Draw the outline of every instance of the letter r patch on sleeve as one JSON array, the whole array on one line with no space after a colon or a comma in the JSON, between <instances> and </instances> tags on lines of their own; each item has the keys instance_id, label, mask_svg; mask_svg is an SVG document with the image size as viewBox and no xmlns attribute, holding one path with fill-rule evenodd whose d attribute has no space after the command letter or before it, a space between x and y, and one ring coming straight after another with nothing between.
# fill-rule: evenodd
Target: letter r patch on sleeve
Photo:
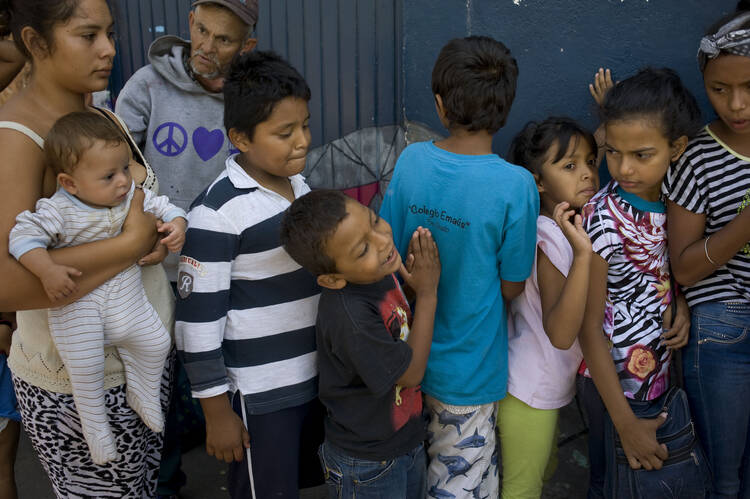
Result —
<instances>
[{"instance_id":1,"label":"letter r patch on sleeve","mask_svg":"<svg viewBox=\"0 0 750 499\"><path fill-rule=\"evenodd\" d=\"M189 273L184 271L180 271L178 275L177 282L177 290L179 295L182 299L186 299L191 293L193 289L193 284L194 280L193 275Z\"/></svg>"}]
</instances>

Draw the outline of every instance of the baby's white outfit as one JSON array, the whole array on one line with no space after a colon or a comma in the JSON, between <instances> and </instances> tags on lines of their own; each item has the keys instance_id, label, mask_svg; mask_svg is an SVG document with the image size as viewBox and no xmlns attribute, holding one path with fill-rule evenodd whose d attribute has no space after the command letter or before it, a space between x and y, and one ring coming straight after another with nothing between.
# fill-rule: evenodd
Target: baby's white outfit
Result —
<instances>
[{"instance_id":1,"label":"baby's white outfit","mask_svg":"<svg viewBox=\"0 0 750 499\"><path fill-rule=\"evenodd\" d=\"M108 423L104 398L104 346L116 346L124 364L128 404L154 432L162 432L164 424L160 403L160 384L166 358L171 348L171 337L146 297L139 265L132 265L72 304L49 309L48 317L51 335L69 373L75 403L80 417L83 432L95 463L102 464L118 458L114 439ZM51 198L42 198L36 203L36 212L25 211L19 214L10 235L9 251L17 259L32 249L68 247L113 237L119 234L128 212L135 188L133 183L125 201L113 208L98 208L87 205L63 189L59 189ZM158 196L145 189L144 209L164 221L186 216L184 211L170 203L166 196Z\"/></svg>"}]
</instances>

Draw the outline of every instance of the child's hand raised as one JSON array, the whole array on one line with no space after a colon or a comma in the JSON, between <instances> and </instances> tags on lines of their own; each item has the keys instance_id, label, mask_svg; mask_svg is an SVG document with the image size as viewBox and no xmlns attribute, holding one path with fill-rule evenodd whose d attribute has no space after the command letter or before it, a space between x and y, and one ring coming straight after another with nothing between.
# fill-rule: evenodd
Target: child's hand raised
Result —
<instances>
[{"instance_id":1,"label":"child's hand raised","mask_svg":"<svg viewBox=\"0 0 750 499\"><path fill-rule=\"evenodd\" d=\"M176 253L180 251L185 241L185 235L187 223L185 219L181 217L177 217L169 222L157 222L157 229L159 233L165 233L168 235L159 241L168 248L171 252Z\"/></svg>"},{"instance_id":2,"label":"child's hand raised","mask_svg":"<svg viewBox=\"0 0 750 499\"><path fill-rule=\"evenodd\" d=\"M53 264L47 268L40 278L45 291L50 300L54 302L61 300L76 292L77 286L71 277L77 277L81 276L81 272L75 268L61 265Z\"/></svg>"},{"instance_id":3,"label":"child's hand raised","mask_svg":"<svg viewBox=\"0 0 750 499\"><path fill-rule=\"evenodd\" d=\"M588 235L582 226L582 217L573 210L568 209L571 205L567 202L561 202L555 206L553 214L553 219L560 228L572 247L575 255L581 256L592 252L592 245ZM574 217L571 224L571 217Z\"/></svg>"},{"instance_id":4,"label":"child's hand raised","mask_svg":"<svg viewBox=\"0 0 750 499\"><path fill-rule=\"evenodd\" d=\"M601 106L607 93L614 85L612 78L610 69L599 68L598 72L595 75L593 84L589 84L589 90L597 105Z\"/></svg>"},{"instance_id":5,"label":"child's hand raised","mask_svg":"<svg viewBox=\"0 0 750 499\"><path fill-rule=\"evenodd\" d=\"M401 265L399 271L406 282L414 291L418 297L427 294L436 295L440 277L441 267L438 248L429 230L420 226L414 232L410 241L406 263Z\"/></svg>"},{"instance_id":6,"label":"child's hand raised","mask_svg":"<svg viewBox=\"0 0 750 499\"><path fill-rule=\"evenodd\" d=\"M413 234L409 242L407 249L407 259L403 262L407 272L411 273L413 268L414 262L414 257L415 245L418 246L419 244L419 239L418 234L420 230L426 230L420 226Z\"/></svg>"}]
</instances>

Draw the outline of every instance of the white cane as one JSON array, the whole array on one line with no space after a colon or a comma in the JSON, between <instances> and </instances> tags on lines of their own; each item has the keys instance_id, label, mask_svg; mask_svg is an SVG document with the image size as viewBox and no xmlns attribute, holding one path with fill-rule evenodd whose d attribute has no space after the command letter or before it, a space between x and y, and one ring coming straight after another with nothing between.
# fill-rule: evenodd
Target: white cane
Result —
<instances>
[{"instance_id":1,"label":"white cane","mask_svg":"<svg viewBox=\"0 0 750 499\"><path fill-rule=\"evenodd\" d=\"M254 481L250 448L249 446L245 451L246 452L248 467L251 495L252 499L256 499L256 497L254 485ZM242 417L245 428L249 432L247 423L246 412L244 397L240 391Z\"/></svg>"}]
</instances>

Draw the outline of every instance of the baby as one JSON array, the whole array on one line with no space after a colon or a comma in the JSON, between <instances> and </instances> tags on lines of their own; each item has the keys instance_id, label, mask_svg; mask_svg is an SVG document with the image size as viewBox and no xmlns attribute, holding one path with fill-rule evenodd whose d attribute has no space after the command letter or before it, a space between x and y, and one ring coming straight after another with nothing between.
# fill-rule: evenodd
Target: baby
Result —
<instances>
[{"instance_id":1,"label":"baby","mask_svg":"<svg viewBox=\"0 0 750 499\"><path fill-rule=\"evenodd\" d=\"M95 112L75 112L67 115L57 121L48 134L44 149L46 159L55 172L60 189L50 198L37 201L35 213L25 211L19 214L10 235L9 251L20 263L39 278L50 300L56 302L76 292L76 286L72 278L81 274L77 269L55 263L46 249L72 246L116 236L120 232L136 188L130 170L131 151L123 133L115 123ZM166 358L171 346L171 337L145 295L139 266L132 265L88 294L69 304L49 309L50 333L70 376L74 400L81 420L82 430L95 463L102 464L118 458L114 437L108 424L104 399L104 344L116 346L125 368L128 403L150 429L160 433L164 425L160 402L160 383ZM170 251L178 252L185 240L186 213L170 203L166 197L145 190L144 209L164 221L159 231L169 233L162 241Z\"/></svg>"}]
</instances>

